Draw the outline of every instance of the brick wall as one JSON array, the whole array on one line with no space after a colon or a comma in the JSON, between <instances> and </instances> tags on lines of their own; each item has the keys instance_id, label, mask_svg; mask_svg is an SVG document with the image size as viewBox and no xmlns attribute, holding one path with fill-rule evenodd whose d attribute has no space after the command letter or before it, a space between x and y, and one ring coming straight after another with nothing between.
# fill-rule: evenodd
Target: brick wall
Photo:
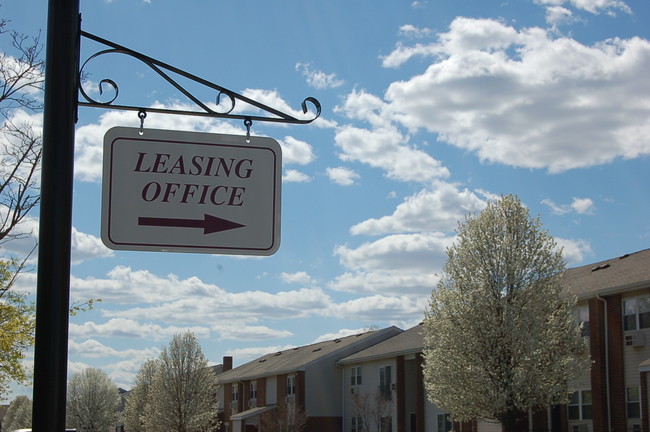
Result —
<instances>
[{"instance_id":1,"label":"brick wall","mask_svg":"<svg viewBox=\"0 0 650 432\"><path fill-rule=\"evenodd\" d=\"M607 431L608 419L607 397L606 393L607 383L606 375L607 371L606 352L606 336L605 306L604 302L595 298L589 301L590 339L590 353L592 361L591 374L592 406L594 432L603 432Z\"/></svg>"},{"instance_id":2,"label":"brick wall","mask_svg":"<svg viewBox=\"0 0 650 432\"><path fill-rule=\"evenodd\" d=\"M609 374L611 413L611 426L614 431L625 431L627 428L626 415L624 368L624 334L622 324L622 302L621 295L607 296L608 314L609 342Z\"/></svg>"},{"instance_id":3,"label":"brick wall","mask_svg":"<svg viewBox=\"0 0 650 432\"><path fill-rule=\"evenodd\" d=\"M611 412L611 426L614 431L626 431L626 425L625 386L624 379L624 335L622 325L622 302L620 294L604 297L604 301L597 298L591 299L589 303L591 336L590 341L590 353L593 362L591 372L591 386L593 402L592 408L593 414L593 432L607 432L609 428L607 387L609 384L609 408Z\"/></svg>"}]
</instances>

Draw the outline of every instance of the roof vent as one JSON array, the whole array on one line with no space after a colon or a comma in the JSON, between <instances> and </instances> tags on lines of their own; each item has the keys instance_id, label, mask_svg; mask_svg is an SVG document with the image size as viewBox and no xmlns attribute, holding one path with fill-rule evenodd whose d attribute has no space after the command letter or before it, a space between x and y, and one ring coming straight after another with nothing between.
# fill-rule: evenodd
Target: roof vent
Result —
<instances>
[{"instance_id":1,"label":"roof vent","mask_svg":"<svg viewBox=\"0 0 650 432\"><path fill-rule=\"evenodd\" d=\"M332 342L337 343L341 342L341 339L336 339Z\"/></svg>"},{"instance_id":2,"label":"roof vent","mask_svg":"<svg viewBox=\"0 0 650 432\"><path fill-rule=\"evenodd\" d=\"M316 348L312 351L315 352L320 351L322 348L318 347L320 348Z\"/></svg>"},{"instance_id":3,"label":"roof vent","mask_svg":"<svg viewBox=\"0 0 650 432\"><path fill-rule=\"evenodd\" d=\"M278 352L274 354L276 355L274 356L278 356L282 354L282 352Z\"/></svg>"},{"instance_id":4,"label":"roof vent","mask_svg":"<svg viewBox=\"0 0 650 432\"><path fill-rule=\"evenodd\" d=\"M593 268L590 270L593 272L600 270L605 269L610 267L610 264L603 264L605 265L600 265Z\"/></svg>"},{"instance_id":5,"label":"roof vent","mask_svg":"<svg viewBox=\"0 0 650 432\"><path fill-rule=\"evenodd\" d=\"M625 254L619 257L619 259L623 259L628 257L631 255L628 253Z\"/></svg>"},{"instance_id":6,"label":"roof vent","mask_svg":"<svg viewBox=\"0 0 650 432\"><path fill-rule=\"evenodd\" d=\"M266 361L266 358L263 358L258 361L258 362L262 363Z\"/></svg>"}]
</instances>

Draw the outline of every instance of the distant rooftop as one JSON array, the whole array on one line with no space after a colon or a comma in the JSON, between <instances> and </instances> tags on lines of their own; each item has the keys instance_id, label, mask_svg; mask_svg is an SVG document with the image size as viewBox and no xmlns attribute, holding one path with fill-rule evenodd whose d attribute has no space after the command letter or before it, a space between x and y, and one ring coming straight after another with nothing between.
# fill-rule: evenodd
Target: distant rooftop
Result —
<instances>
[{"instance_id":1,"label":"distant rooftop","mask_svg":"<svg viewBox=\"0 0 650 432\"><path fill-rule=\"evenodd\" d=\"M637 288L650 287L650 249L647 249L588 265L567 269L562 279L561 285L579 298L586 298L595 296L612 294L626 290Z\"/></svg>"},{"instance_id":2,"label":"distant rooftop","mask_svg":"<svg viewBox=\"0 0 650 432\"><path fill-rule=\"evenodd\" d=\"M339 361L340 364L347 364L373 360L378 359L422 352L424 347L423 324L421 323L399 334L370 347L344 358Z\"/></svg>"},{"instance_id":3,"label":"distant rooftop","mask_svg":"<svg viewBox=\"0 0 650 432\"><path fill-rule=\"evenodd\" d=\"M218 376L219 382L223 384L240 380L251 379L282 374L302 370L312 363L326 358L330 356L335 357L338 352L355 344L379 335L392 333L397 334L403 331L395 326L387 328L358 334L285 350L268 354L238 367L225 372Z\"/></svg>"}]
</instances>

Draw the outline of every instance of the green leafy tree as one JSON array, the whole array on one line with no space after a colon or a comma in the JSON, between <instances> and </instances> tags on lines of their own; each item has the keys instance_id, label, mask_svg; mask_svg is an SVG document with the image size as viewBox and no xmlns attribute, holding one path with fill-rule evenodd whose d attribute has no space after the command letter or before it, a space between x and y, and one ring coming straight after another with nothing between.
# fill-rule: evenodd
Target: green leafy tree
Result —
<instances>
[{"instance_id":1,"label":"green leafy tree","mask_svg":"<svg viewBox=\"0 0 650 432\"><path fill-rule=\"evenodd\" d=\"M437 289L433 291L424 323L425 332L424 373L429 400L450 412L455 421L486 419L499 420L507 431L512 431L516 424L529 410L567 402L568 396L567 381L589 367L584 341L573 313L575 299L561 293L560 278L565 268L562 254L552 237L543 229L539 217L534 218L515 196L509 195L490 203L480 214L467 217L459 226L457 242L447 250L448 260Z\"/></svg>"},{"instance_id":2,"label":"green leafy tree","mask_svg":"<svg viewBox=\"0 0 650 432\"><path fill-rule=\"evenodd\" d=\"M26 396L20 396L16 397L10 404L8 408L5 416L2 422L2 430L8 432L18 429L31 428L32 422L32 401Z\"/></svg>"},{"instance_id":3,"label":"green leafy tree","mask_svg":"<svg viewBox=\"0 0 650 432\"><path fill-rule=\"evenodd\" d=\"M26 383L29 378L29 371L23 363L25 352L34 342L34 307L32 303L27 302L25 295L12 289L15 276L18 272L15 260L0 260L0 397L6 393L10 382L14 381Z\"/></svg>"},{"instance_id":4,"label":"green leafy tree","mask_svg":"<svg viewBox=\"0 0 650 432\"><path fill-rule=\"evenodd\" d=\"M124 414L124 423L125 429L129 432L146 432L145 425L145 421L148 403L154 378L158 364L157 360L147 360L140 368L137 374L134 387L130 393L126 402Z\"/></svg>"},{"instance_id":5,"label":"green leafy tree","mask_svg":"<svg viewBox=\"0 0 650 432\"><path fill-rule=\"evenodd\" d=\"M191 332L174 335L168 347L162 349L151 386L144 418L145 431L188 432L203 432L214 428L218 425L217 414L217 401L216 396L217 386L216 373L209 367L200 345L195 337Z\"/></svg>"},{"instance_id":6,"label":"green leafy tree","mask_svg":"<svg viewBox=\"0 0 650 432\"><path fill-rule=\"evenodd\" d=\"M79 373L73 374L68 383L67 400L67 423L69 427L76 428L78 432L113 432L117 423L117 408L120 401L120 395L117 387L104 371L93 368L88 368Z\"/></svg>"}]
</instances>

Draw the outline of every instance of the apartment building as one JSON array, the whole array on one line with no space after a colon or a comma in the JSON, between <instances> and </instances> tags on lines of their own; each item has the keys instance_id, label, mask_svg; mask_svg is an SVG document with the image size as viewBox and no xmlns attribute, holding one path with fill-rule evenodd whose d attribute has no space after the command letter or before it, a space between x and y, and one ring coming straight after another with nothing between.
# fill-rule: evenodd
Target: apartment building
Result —
<instances>
[{"instance_id":1,"label":"apartment building","mask_svg":"<svg viewBox=\"0 0 650 432\"><path fill-rule=\"evenodd\" d=\"M584 324L584 335L589 338L590 353L593 363L590 371L586 371L584 376L570 384L574 392L561 421L567 432L636 431L649 432L648 413L648 373L650 369L650 248L589 265L568 269L562 281L563 287L578 297L577 315Z\"/></svg>"},{"instance_id":2,"label":"apartment building","mask_svg":"<svg viewBox=\"0 0 650 432\"><path fill-rule=\"evenodd\" d=\"M262 415L266 412L275 410L288 416L287 421L291 423L296 412L304 412L307 419L305 432L341 432L343 421L341 395L342 388L341 369L337 362L345 357L381 342L402 332L398 327L389 327L384 329L367 332L272 353L220 374L217 379L224 389L224 410L223 414L224 428L227 432L254 432L260 430Z\"/></svg>"},{"instance_id":3,"label":"apartment building","mask_svg":"<svg viewBox=\"0 0 650 432\"><path fill-rule=\"evenodd\" d=\"M260 414L277 408L282 402L302 408L308 417L306 432L446 432L452 429L459 432L500 432L500 424L483 421L452 425L448 414L427 400L422 377L424 341L421 324L405 331L393 327L269 354L232 370L225 370L218 378L224 389L224 419L227 432L255 432L260 430ZM583 324L584 337L588 337L592 368L569 384L572 392L570 403L533 412L520 423L520 431L587 432L649 432L650 314L650 248L589 265L568 269L562 279L563 289L578 297L576 315Z\"/></svg>"},{"instance_id":4,"label":"apartment building","mask_svg":"<svg viewBox=\"0 0 650 432\"><path fill-rule=\"evenodd\" d=\"M422 354L424 343L422 323L387 340L338 361L343 369L344 383L342 396L344 413L343 432L359 432L364 424L370 431L425 432L425 424L440 422L445 426L449 426L449 416L432 405L426 398L422 373Z\"/></svg>"}]
</instances>

